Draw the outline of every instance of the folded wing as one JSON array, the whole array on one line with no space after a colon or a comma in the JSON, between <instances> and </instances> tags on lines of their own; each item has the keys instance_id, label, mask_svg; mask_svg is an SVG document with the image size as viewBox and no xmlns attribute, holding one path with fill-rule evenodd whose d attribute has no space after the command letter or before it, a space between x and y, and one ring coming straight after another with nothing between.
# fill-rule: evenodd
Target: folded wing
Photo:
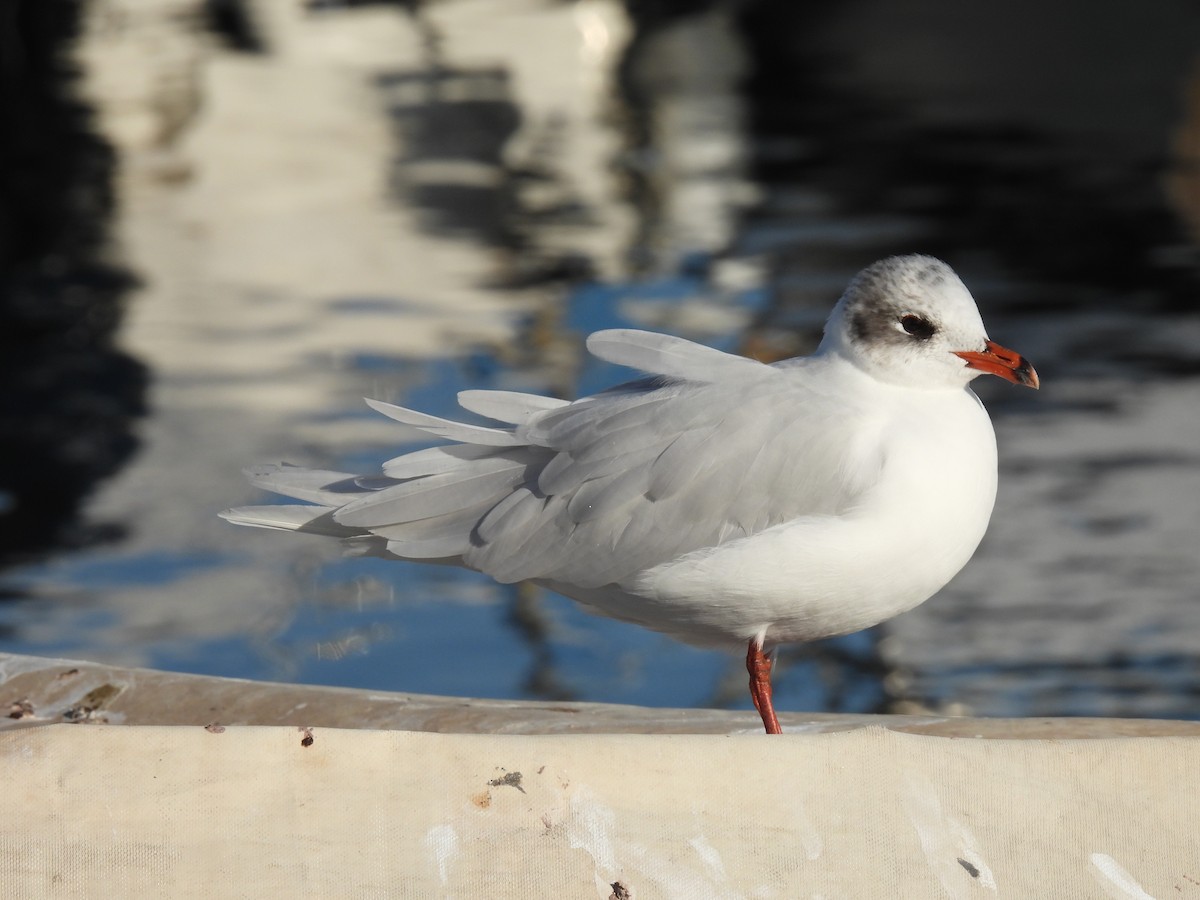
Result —
<instances>
[{"instance_id":1,"label":"folded wing","mask_svg":"<svg viewBox=\"0 0 1200 900\"><path fill-rule=\"evenodd\" d=\"M242 524L378 537L396 557L460 563L507 582L532 579L590 588L623 581L638 572L691 551L737 539L802 515L838 515L852 507L879 467L844 464L874 451L861 443L854 447L838 409L788 372L667 336L629 330L594 334L587 345L594 354L659 376L571 403L509 392L470 391L459 396L463 407L504 423L496 428L454 422L386 404L370 404L381 412L433 435L458 442L401 456L384 464L384 477L369 478L284 467L263 467L252 473L253 481L266 489L308 502L314 507L254 507L230 511L229 518Z\"/></svg>"}]
</instances>

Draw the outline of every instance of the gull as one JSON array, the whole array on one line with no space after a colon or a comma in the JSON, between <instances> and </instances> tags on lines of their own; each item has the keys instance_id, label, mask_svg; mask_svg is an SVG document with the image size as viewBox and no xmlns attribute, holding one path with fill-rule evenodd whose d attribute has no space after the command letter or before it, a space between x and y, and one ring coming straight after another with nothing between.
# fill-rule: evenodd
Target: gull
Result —
<instances>
[{"instance_id":1,"label":"gull","mask_svg":"<svg viewBox=\"0 0 1200 900\"><path fill-rule=\"evenodd\" d=\"M745 647L751 697L767 733L780 734L770 681L775 648L866 629L925 602L962 569L982 541L997 490L997 451L991 420L968 383L984 372L1037 389L1039 376L1022 356L990 340L971 294L948 264L926 255L905 255L882 259L858 273L835 305L815 354L768 365L664 334L633 330L600 330L586 340L592 356L646 373L644 377L574 401L506 391L467 390L457 395L462 408L500 424L495 427L457 422L368 399L375 411L449 443L392 458L372 477L274 464L247 470L253 484L304 504L242 507L221 514L237 524L341 537L365 553L474 568L502 583L531 581L572 598L592 612L634 623L698 646Z\"/></svg>"}]
</instances>

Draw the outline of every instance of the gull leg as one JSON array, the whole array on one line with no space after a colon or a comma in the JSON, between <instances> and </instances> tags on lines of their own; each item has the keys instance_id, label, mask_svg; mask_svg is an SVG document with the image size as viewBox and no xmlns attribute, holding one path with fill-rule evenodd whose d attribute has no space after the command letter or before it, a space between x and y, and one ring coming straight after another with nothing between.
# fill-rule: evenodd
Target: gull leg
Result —
<instances>
[{"instance_id":1,"label":"gull leg","mask_svg":"<svg viewBox=\"0 0 1200 900\"><path fill-rule=\"evenodd\" d=\"M753 639L749 642L746 660L747 669L750 677L749 686L752 700L763 721L767 734L783 734L773 707L770 677L773 663L771 657L763 651L760 639Z\"/></svg>"}]
</instances>

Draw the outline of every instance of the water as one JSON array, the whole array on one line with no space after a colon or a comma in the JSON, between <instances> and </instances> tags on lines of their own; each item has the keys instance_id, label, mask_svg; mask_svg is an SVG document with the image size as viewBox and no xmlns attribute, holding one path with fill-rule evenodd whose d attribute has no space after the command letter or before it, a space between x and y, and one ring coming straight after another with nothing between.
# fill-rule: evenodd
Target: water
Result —
<instances>
[{"instance_id":1,"label":"water","mask_svg":"<svg viewBox=\"0 0 1200 900\"><path fill-rule=\"evenodd\" d=\"M101 96L91 102L112 149L94 134L81 101L56 104L32 135L67 135L80 152L46 156L18 220L51 210L56 224L6 256L7 413L0 648L236 676L487 697L563 697L656 705L747 705L741 661L584 613L560 597L458 571L351 558L317 538L236 530L215 518L219 509L262 499L237 476L242 466L275 459L366 472L418 439L361 406L365 395L448 414L461 388L507 388L574 397L627 376L582 354L582 336L604 326L654 327L767 358L811 350L831 304L855 269L887 253L921 250L948 258L974 291L995 338L1030 357L1044 379L1041 393L980 384L1000 435L1001 489L993 524L975 560L944 592L917 610L866 633L787 651L777 678L780 708L867 711L930 709L991 715L1197 715L1200 672L1200 454L1195 161L1200 140L1194 12L1019 4L996 12L944 3L862 4L818 11L798 5L709 5L690 13L629 14L604 0L567 5L447 2L403 14L388 6L324 4L305 11L263 0L222 50L198 51L200 36L161 21L142 23L169 52L122 69L119 54L145 36L137 27L81 19L90 66L156 94L157 131ZM25 29L30 60L72 32L72 22ZM111 180L119 205L88 201L69 188ZM58 311L31 343L29 310Z\"/></svg>"}]
</instances>

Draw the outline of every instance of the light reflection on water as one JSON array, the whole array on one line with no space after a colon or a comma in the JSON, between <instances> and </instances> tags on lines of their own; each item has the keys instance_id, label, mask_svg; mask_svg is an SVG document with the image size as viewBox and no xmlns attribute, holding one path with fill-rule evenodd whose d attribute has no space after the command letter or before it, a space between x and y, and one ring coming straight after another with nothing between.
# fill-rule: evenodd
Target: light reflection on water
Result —
<instances>
[{"instance_id":1,"label":"light reflection on water","mask_svg":"<svg viewBox=\"0 0 1200 900\"><path fill-rule=\"evenodd\" d=\"M904 47L870 3L825 15L716 7L700 16L629 22L616 4L597 1L573 9L438 4L413 20L384 8L336 9L272 26L270 45L310 54L307 93L290 92L285 62L273 81L229 50L211 60L212 107L180 150L197 169L192 181L163 191L161 221L142 208L128 213L147 287L134 297L123 343L154 371L154 410L141 429L141 453L91 498L85 520L123 525L126 537L9 570L4 585L16 598L0 608L0 649L113 660L217 674L483 697L544 696L667 705L746 704L740 662L583 613L567 600L456 570L342 557L321 539L235 530L215 519L219 509L260 499L236 475L248 463L276 459L369 472L415 438L361 406L364 394L448 415L461 388L510 388L568 396L603 388L629 374L581 357L581 336L600 327L653 327L764 356L809 351L829 307L853 270L886 253L920 249L947 256L973 288L994 337L1030 356L1044 377L1040 395L981 385L1001 438L1002 486L993 526L975 561L944 593L916 611L865 634L788 651L777 677L781 707L864 711L924 707L997 715L1074 714L1197 716L1200 681L1200 431L1196 411L1196 258L1158 187L1167 145L1195 111L1176 108L1192 47L1155 45L1145 83L1055 126L1054 93L995 103L1005 82L980 21L967 16L950 36L986 45L966 84L948 98L935 53L902 83L887 80ZM304 191L222 148L261 96L276 108L255 145L264 162L287 160L309 174ZM1075 72L1096 70L1095 93L1109 84L1080 35ZM309 144L279 133L302 116ZM349 71L335 41L330 34L357 48ZM894 62L872 51L886 37ZM352 128L354 143L328 140Z\"/></svg>"}]
</instances>

